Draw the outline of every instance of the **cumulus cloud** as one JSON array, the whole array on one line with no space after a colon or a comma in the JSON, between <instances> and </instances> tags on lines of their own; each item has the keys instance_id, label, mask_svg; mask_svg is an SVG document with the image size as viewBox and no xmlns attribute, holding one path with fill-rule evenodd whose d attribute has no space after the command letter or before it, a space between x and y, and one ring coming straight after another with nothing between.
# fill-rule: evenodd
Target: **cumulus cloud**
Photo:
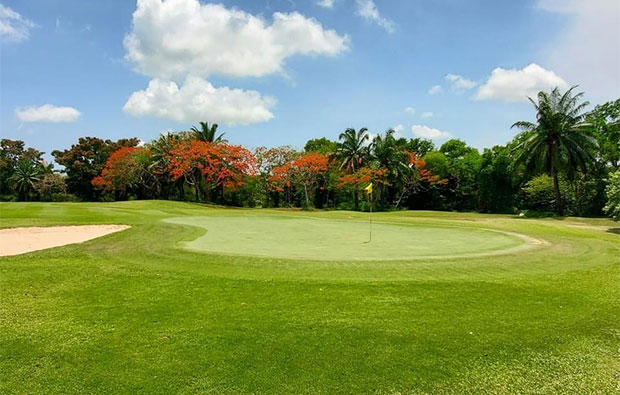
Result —
<instances>
[{"instance_id":1,"label":"cumulus cloud","mask_svg":"<svg viewBox=\"0 0 620 395\"><path fill-rule=\"evenodd\" d=\"M478 83L474 81L468 79L462 76L453 74L447 74L445 77L446 81L448 81L453 91L458 92L462 92L474 88Z\"/></svg>"},{"instance_id":2,"label":"cumulus cloud","mask_svg":"<svg viewBox=\"0 0 620 395\"><path fill-rule=\"evenodd\" d=\"M317 0L317 5L324 8L333 8L333 6L335 2L335 0L319 0L318 2Z\"/></svg>"},{"instance_id":3,"label":"cumulus cloud","mask_svg":"<svg viewBox=\"0 0 620 395\"><path fill-rule=\"evenodd\" d=\"M373 0L356 0L357 7L356 14L366 20L376 24L381 27L389 33L395 32L395 25L393 21L382 16L379 12Z\"/></svg>"},{"instance_id":4,"label":"cumulus cloud","mask_svg":"<svg viewBox=\"0 0 620 395\"><path fill-rule=\"evenodd\" d=\"M411 128L412 133L417 137L434 140L444 140L450 138L451 134L449 132L438 130L440 129L431 128L425 125L413 125Z\"/></svg>"},{"instance_id":5,"label":"cumulus cloud","mask_svg":"<svg viewBox=\"0 0 620 395\"><path fill-rule=\"evenodd\" d=\"M220 4L202 4L197 0L138 0L130 33L125 38L126 58L135 65L136 70L151 77L172 79L192 75L204 77L211 75L218 75L239 77L250 76L258 77L282 71L285 59L295 55L336 55L348 49L348 37L326 29L315 19L306 17L296 12L288 13L275 12L270 23L262 18L234 8L227 8Z\"/></svg>"},{"instance_id":6,"label":"cumulus cloud","mask_svg":"<svg viewBox=\"0 0 620 395\"><path fill-rule=\"evenodd\" d=\"M36 25L31 21L22 17L19 13L6 6L0 4L0 37L2 41L11 42L21 42L26 40L29 38L30 30Z\"/></svg>"},{"instance_id":7,"label":"cumulus cloud","mask_svg":"<svg viewBox=\"0 0 620 395\"><path fill-rule=\"evenodd\" d=\"M56 123L63 122L72 122L77 120L82 115L79 111L71 107L61 107L48 104L37 107L32 106L30 107L16 108L15 113L18 119L23 122L52 122Z\"/></svg>"},{"instance_id":8,"label":"cumulus cloud","mask_svg":"<svg viewBox=\"0 0 620 395\"><path fill-rule=\"evenodd\" d=\"M620 26L619 22L620 4L617 0L601 0L584 2L580 0L538 0L538 8L546 12L555 13L565 18L566 22L554 38L550 40L542 47L540 56L544 63L569 80L571 84L579 84L589 97L598 101L611 100L618 97L620 89Z\"/></svg>"},{"instance_id":9,"label":"cumulus cloud","mask_svg":"<svg viewBox=\"0 0 620 395\"><path fill-rule=\"evenodd\" d=\"M423 112L420 116L421 118L426 119L433 117L433 112Z\"/></svg>"},{"instance_id":10,"label":"cumulus cloud","mask_svg":"<svg viewBox=\"0 0 620 395\"><path fill-rule=\"evenodd\" d=\"M415 114L415 109L414 107L408 106L409 107L405 107L404 111L410 114Z\"/></svg>"},{"instance_id":11,"label":"cumulus cloud","mask_svg":"<svg viewBox=\"0 0 620 395\"><path fill-rule=\"evenodd\" d=\"M150 116L182 122L194 122L201 119L209 119L230 125L247 124L268 121L274 117L270 109L276 103L274 98L262 96L258 91L235 89L224 87L216 88L209 82L199 77L189 76L180 88L174 81L155 79L151 80L145 90L134 92L124 106L123 110L128 114L138 117Z\"/></svg>"},{"instance_id":12,"label":"cumulus cloud","mask_svg":"<svg viewBox=\"0 0 620 395\"><path fill-rule=\"evenodd\" d=\"M428 94L431 95L435 95L442 92L443 89L442 88L440 85L435 85L430 88L429 87Z\"/></svg>"},{"instance_id":13,"label":"cumulus cloud","mask_svg":"<svg viewBox=\"0 0 620 395\"><path fill-rule=\"evenodd\" d=\"M548 91L556 87L563 89L568 88L568 84L560 77L553 72L533 63L519 70L498 68L494 69L488 79L478 90L476 96L476 100L491 99L497 99L511 102L524 101L529 97L535 98L539 91Z\"/></svg>"}]
</instances>

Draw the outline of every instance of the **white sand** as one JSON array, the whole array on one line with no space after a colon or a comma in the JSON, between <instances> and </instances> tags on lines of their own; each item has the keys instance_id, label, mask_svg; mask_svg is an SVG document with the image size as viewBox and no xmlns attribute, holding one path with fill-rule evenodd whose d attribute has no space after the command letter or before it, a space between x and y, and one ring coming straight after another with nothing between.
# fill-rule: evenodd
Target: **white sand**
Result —
<instances>
[{"instance_id":1,"label":"white sand","mask_svg":"<svg viewBox=\"0 0 620 395\"><path fill-rule=\"evenodd\" d=\"M0 256L16 255L39 250L76 243L80 243L89 240L109 234L127 229L131 226L123 225L85 225L83 226L66 226L44 227L29 227L0 229Z\"/></svg>"}]
</instances>

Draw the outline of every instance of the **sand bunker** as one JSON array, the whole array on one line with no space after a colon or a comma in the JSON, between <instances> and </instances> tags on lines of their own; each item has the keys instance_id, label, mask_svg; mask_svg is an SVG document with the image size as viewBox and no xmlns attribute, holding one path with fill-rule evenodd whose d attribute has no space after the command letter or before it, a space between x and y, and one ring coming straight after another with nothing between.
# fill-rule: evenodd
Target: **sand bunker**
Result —
<instances>
[{"instance_id":1,"label":"sand bunker","mask_svg":"<svg viewBox=\"0 0 620 395\"><path fill-rule=\"evenodd\" d=\"M124 230L130 227L126 225L86 225L82 226L66 226L44 227L26 227L18 228L0 229L0 256L16 255L39 250L76 243L80 243L89 240L109 234Z\"/></svg>"}]
</instances>

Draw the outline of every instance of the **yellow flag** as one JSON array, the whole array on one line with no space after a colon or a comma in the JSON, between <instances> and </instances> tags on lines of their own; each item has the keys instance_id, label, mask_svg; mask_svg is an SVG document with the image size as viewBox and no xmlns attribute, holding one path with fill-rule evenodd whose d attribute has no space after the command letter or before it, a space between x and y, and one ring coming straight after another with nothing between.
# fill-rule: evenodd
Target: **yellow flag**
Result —
<instances>
[{"instance_id":1,"label":"yellow flag","mask_svg":"<svg viewBox=\"0 0 620 395\"><path fill-rule=\"evenodd\" d=\"M369 195L370 194L371 194L373 190L373 185L371 182L365 189Z\"/></svg>"}]
</instances>

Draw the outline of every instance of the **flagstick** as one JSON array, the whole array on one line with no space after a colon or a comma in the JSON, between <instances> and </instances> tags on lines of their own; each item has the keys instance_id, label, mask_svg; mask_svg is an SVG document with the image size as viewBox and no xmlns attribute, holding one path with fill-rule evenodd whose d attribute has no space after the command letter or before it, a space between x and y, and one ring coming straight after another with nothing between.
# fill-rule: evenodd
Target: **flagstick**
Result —
<instances>
[{"instance_id":1,"label":"flagstick","mask_svg":"<svg viewBox=\"0 0 620 395\"><path fill-rule=\"evenodd\" d=\"M372 193L370 193L369 196L370 207L369 220L369 242L373 241L372 240Z\"/></svg>"}]
</instances>

